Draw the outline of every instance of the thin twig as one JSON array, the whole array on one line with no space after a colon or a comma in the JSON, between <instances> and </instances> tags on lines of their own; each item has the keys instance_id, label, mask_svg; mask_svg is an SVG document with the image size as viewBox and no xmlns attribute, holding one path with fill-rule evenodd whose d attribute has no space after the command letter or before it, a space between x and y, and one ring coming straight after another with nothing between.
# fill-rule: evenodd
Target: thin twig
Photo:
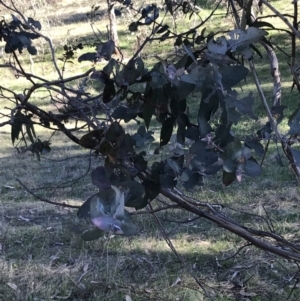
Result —
<instances>
[{"instance_id":1,"label":"thin twig","mask_svg":"<svg viewBox=\"0 0 300 301\"><path fill-rule=\"evenodd\" d=\"M300 37L300 32L291 24L287 18L276 9L266 0L261 0L261 3L265 4L268 8L280 18L293 32L299 39Z\"/></svg>"},{"instance_id":2,"label":"thin twig","mask_svg":"<svg viewBox=\"0 0 300 301\"><path fill-rule=\"evenodd\" d=\"M226 259L218 259L218 261L227 261L235 257L245 248L249 246L253 246L252 245L251 243L246 243L246 244L238 248L238 249L234 254L230 256L225 258Z\"/></svg>"},{"instance_id":3,"label":"thin twig","mask_svg":"<svg viewBox=\"0 0 300 301\"><path fill-rule=\"evenodd\" d=\"M153 215L160 229L162 235L169 247L179 260L181 262L182 266L182 267L186 269L186 265L183 259L179 254L172 243L165 231L159 219L156 215L155 213L151 214ZM203 285L208 286L204 283L200 282L197 278L192 272L188 270L189 274L193 277L196 282L203 291L206 297L209 297L209 295ZM152 211L153 211L153 209L151 204L150 202L149 206Z\"/></svg>"},{"instance_id":4,"label":"thin twig","mask_svg":"<svg viewBox=\"0 0 300 301\"><path fill-rule=\"evenodd\" d=\"M51 198L53 196L57 189L62 188L68 187L73 185L74 183L75 183L82 179L87 175L90 170L91 166L91 156L92 150L90 150L89 156L89 160L87 170L81 175L75 179L73 179L69 181L64 182L56 186L52 193L51 193L49 198ZM70 185L68 184L72 184L72 185Z\"/></svg>"},{"instance_id":5,"label":"thin twig","mask_svg":"<svg viewBox=\"0 0 300 301\"><path fill-rule=\"evenodd\" d=\"M273 117L270 109L264 94L261 87L256 71L253 61L254 60L249 60L249 64L255 84L259 94L264 107L267 114L270 122L272 126L272 128L275 133L276 137L278 140L278 141L282 142L282 136L278 129L277 124Z\"/></svg>"},{"instance_id":6,"label":"thin twig","mask_svg":"<svg viewBox=\"0 0 300 301\"><path fill-rule=\"evenodd\" d=\"M27 187L17 178L16 179L16 180L25 190L26 191L31 195L37 199L43 202L54 205L64 207L78 209L82 206L80 206L72 205L64 203L59 203L51 201L47 199L41 197L37 195L33 192Z\"/></svg>"},{"instance_id":7,"label":"thin twig","mask_svg":"<svg viewBox=\"0 0 300 301\"><path fill-rule=\"evenodd\" d=\"M172 209L183 209L180 206L176 205L172 204L174 205L169 205L164 207L160 207L152 210L142 210L130 212L131 215L135 215L148 214L156 213L158 212L167 210Z\"/></svg>"},{"instance_id":8,"label":"thin twig","mask_svg":"<svg viewBox=\"0 0 300 301\"><path fill-rule=\"evenodd\" d=\"M264 162L268 149L270 141L270 140L269 138L265 147L263 157L261 161L260 166L262 166Z\"/></svg>"},{"instance_id":9,"label":"thin twig","mask_svg":"<svg viewBox=\"0 0 300 301\"><path fill-rule=\"evenodd\" d=\"M167 222L175 223L180 224L190 223L199 219L200 219L200 217L196 217L191 219L184 220L180 220L170 219L159 217L160 220Z\"/></svg>"}]
</instances>

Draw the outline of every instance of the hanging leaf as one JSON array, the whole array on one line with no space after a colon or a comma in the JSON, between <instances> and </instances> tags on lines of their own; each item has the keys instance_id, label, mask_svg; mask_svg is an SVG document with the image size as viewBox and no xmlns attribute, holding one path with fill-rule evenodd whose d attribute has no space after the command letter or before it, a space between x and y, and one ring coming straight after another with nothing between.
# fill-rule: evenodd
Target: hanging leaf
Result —
<instances>
[{"instance_id":1,"label":"hanging leaf","mask_svg":"<svg viewBox=\"0 0 300 301\"><path fill-rule=\"evenodd\" d=\"M16 139L17 141L19 138L19 134L21 133L22 129L22 125L25 120L26 116L20 111L22 110L18 110L14 116L13 119L13 123L11 129L11 138L13 145Z\"/></svg>"},{"instance_id":2,"label":"hanging leaf","mask_svg":"<svg viewBox=\"0 0 300 301\"><path fill-rule=\"evenodd\" d=\"M88 200L84 202L78 210L77 213L78 218L89 218L90 216L90 207L91 199L96 196L94 195L92 195Z\"/></svg>"},{"instance_id":3,"label":"hanging leaf","mask_svg":"<svg viewBox=\"0 0 300 301\"><path fill-rule=\"evenodd\" d=\"M136 32L138 30L138 26L141 24L138 22L132 22L128 27L129 31L132 32Z\"/></svg>"},{"instance_id":4,"label":"hanging leaf","mask_svg":"<svg viewBox=\"0 0 300 301\"><path fill-rule=\"evenodd\" d=\"M160 147L164 146L165 145L169 142L172 135L174 123L175 122L175 118L173 117L168 117L163 124L160 135Z\"/></svg>"},{"instance_id":5,"label":"hanging leaf","mask_svg":"<svg viewBox=\"0 0 300 301\"><path fill-rule=\"evenodd\" d=\"M40 30L42 29L41 23L40 22L33 19L34 18L29 17L28 19L28 23L37 29Z\"/></svg>"},{"instance_id":6,"label":"hanging leaf","mask_svg":"<svg viewBox=\"0 0 300 301\"><path fill-rule=\"evenodd\" d=\"M122 82L127 84L128 85L134 84L136 80L141 77L141 76L144 72L144 64L143 60L139 57L138 58L132 59L128 62L126 66L124 66L122 73Z\"/></svg>"},{"instance_id":7,"label":"hanging leaf","mask_svg":"<svg viewBox=\"0 0 300 301\"><path fill-rule=\"evenodd\" d=\"M177 37L175 41L174 46L181 46L183 42L182 39L182 37L180 36L178 37Z\"/></svg>"},{"instance_id":8,"label":"hanging leaf","mask_svg":"<svg viewBox=\"0 0 300 301\"><path fill-rule=\"evenodd\" d=\"M190 126L192 127L187 128L185 131L185 137L187 138L195 141L199 139L199 134L200 136L199 129L195 127Z\"/></svg>"},{"instance_id":9,"label":"hanging leaf","mask_svg":"<svg viewBox=\"0 0 300 301\"><path fill-rule=\"evenodd\" d=\"M101 238L99 237L103 237L105 235L105 231L103 231L97 228L93 228L95 229L85 231L81 236L81 238L85 241L91 241Z\"/></svg>"},{"instance_id":10,"label":"hanging leaf","mask_svg":"<svg viewBox=\"0 0 300 301\"><path fill-rule=\"evenodd\" d=\"M108 189L112 186L111 185L109 178L111 174L105 167L101 166L98 167L92 171L91 175L92 181L92 183L100 189L103 190Z\"/></svg>"},{"instance_id":11,"label":"hanging leaf","mask_svg":"<svg viewBox=\"0 0 300 301\"><path fill-rule=\"evenodd\" d=\"M208 51L209 51L216 54L222 54L224 55L227 51L227 41L225 37L223 35L222 37L218 37L216 40L212 39L209 40L207 44L207 47Z\"/></svg>"},{"instance_id":12,"label":"hanging leaf","mask_svg":"<svg viewBox=\"0 0 300 301\"><path fill-rule=\"evenodd\" d=\"M144 208L147 204L158 196L160 192L160 188L159 184L153 181L147 180L145 180L142 185L144 186L145 192L144 201L143 205L145 205L144 207L140 208L140 209Z\"/></svg>"},{"instance_id":13,"label":"hanging leaf","mask_svg":"<svg viewBox=\"0 0 300 301\"><path fill-rule=\"evenodd\" d=\"M231 88L235 86L247 77L249 70L245 67L240 65L237 65L233 66L222 66L218 69L222 77L222 81L223 87L227 89Z\"/></svg>"},{"instance_id":14,"label":"hanging leaf","mask_svg":"<svg viewBox=\"0 0 300 301\"><path fill-rule=\"evenodd\" d=\"M115 59L111 58L108 63L103 69L103 71L108 78L111 74L113 70L113 69L118 63Z\"/></svg>"},{"instance_id":15,"label":"hanging leaf","mask_svg":"<svg viewBox=\"0 0 300 301\"><path fill-rule=\"evenodd\" d=\"M296 167L299 173L300 171L300 151L297 150L290 147L289 148L289 149L293 157L294 163L294 164Z\"/></svg>"},{"instance_id":16,"label":"hanging leaf","mask_svg":"<svg viewBox=\"0 0 300 301\"><path fill-rule=\"evenodd\" d=\"M154 115L155 108L154 106L147 103L145 103L143 107L143 120L144 118L145 125L147 129L149 128L152 117L153 113Z\"/></svg>"},{"instance_id":17,"label":"hanging leaf","mask_svg":"<svg viewBox=\"0 0 300 301\"><path fill-rule=\"evenodd\" d=\"M166 32L166 33L161 36L160 41L165 41L169 36L171 32L169 31Z\"/></svg>"},{"instance_id":18,"label":"hanging leaf","mask_svg":"<svg viewBox=\"0 0 300 301\"><path fill-rule=\"evenodd\" d=\"M110 102L114 98L116 94L114 82L112 81L108 81L104 89L103 94L103 102L106 103Z\"/></svg>"},{"instance_id":19,"label":"hanging leaf","mask_svg":"<svg viewBox=\"0 0 300 301\"><path fill-rule=\"evenodd\" d=\"M169 25L166 24L164 25L155 33L159 34L164 32L169 29Z\"/></svg>"},{"instance_id":20,"label":"hanging leaf","mask_svg":"<svg viewBox=\"0 0 300 301\"><path fill-rule=\"evenodd\" d=\"M277 123L277 125L280 124L283 119L284 115L284 112L283 111L288 107L284 105L279 105L277 106L272 106L271 111L272 115L274 119Z\"/></svg>"},{"instance_id":21,"label":"hanging leaf","mask_svg":"<svg viewBox=\"0 0 300 301\"><path fill-rule=\"evenodd\" d=\"M154 10L153 14L146 17L144 23L144 24L149 25L155 20L159 17L159 9L155 7Z\"/></svg>"},{"instance_id":22,"label":"hanging leaf","mask_svg":"<svg viewBox=\"0 0 300 301\"><path fill-rule=\"evenodd\" d=\"M276 154L275 159L279 166L284 167L284 166L281 155L280 154L278 150L277 151L277 156Z\"/></svg>"},{"instance_id":23,"label":"hanging leaf","mask_svg":"<svg viewBox=\"0 0 300 301\"><path fill-rule=\"evenodd\" d=\"M104 130L102 129L97 129L99 130L94 130L84 135L80 138L79 143L82 147L89 149L93 149L98 146L102 139L104 134Z\"/></svg>"},{"instance_id":24,"label":"hanging leaf","mask_svg":"<svg viewBox=\"0 0 300 301\"><path fill-rule=\"evenodd\" d=\"M162 187L166 188L171 189L175 187L177 183L177 179L176 181L175 176L170 175L166 174L160 174L159 177L159 182Z\"/></svg>"},{"instance_id":25,"label":"hanging leaf","mask_svg":"<svg viewBox=\"0 0 300 301\"><path fill-rule=\"evenodd\" d=\"M37 49L33 46L29 45L28 44L27 49L30 55L36 55L37 53Z\"/></svg>"},{"instance_id":26,"label":"hanging leaf","mask_svg":"<svg viewBox=\"0 0 300 301\"><path fill-rule=\"evenodd\" d=\"M192 145L189 150L190 153L196 155L204 152L205 150L206 145L204 141L198 140L200 141L197 141L193 144Z\"/></svg>"},{"instance_id":27,"label":"hanging leaf","mask_svg":"<svg viewBox=\"0 0 300 301\"><path fill-rule=\"evenodd\" d=\"M255 138L251 139L251 137L247 137L245 141L245 146L249 147L249 148L254 150L257 156L262 157L264 154L264 149L263 145L259 142L258 138Z\"/></svg>"},{"instance_id":28,"label":"hanging leaf","mask_svg":"<svg viewBox=\"0 0 300 301\"><path fill-rule=\"evenodd\" d=\"M185 169L182 173L180 179L183 183L184 186L186 190L191 192L199 190L200 187L203 186L203 177L197 172L193 172L189 169Z\"/></svg>"},{"instance_id":29,"label":"hanging leaf","mask_svg":"<svg viewBox=\"0 0 300 301\"><path fill-rule=\"evenodd\" d=\"M28 136L30 141L32 142L30 143L34 143L36 137L35 134L34 128L32 123L26 123L26 132Z\"/></svg>"},{"instance_id":30,"label":"hanging leaf","mask_svg":"<svg viewBox=\"0 0 300 301\"><path fill-rule=\"evenodd\" d=\"M237 99L237 93L234 90L225 97L225 101L228 106L236 108L241 114L246 115L254 119L255 120L257 120L257 116L255 116L253 112L252 107L254 104L254 100L253 93L251 92L245 97L241 99Z\"/></svg>"},{"instance_id":31,"label":"hanging leaf","mask_svg":"<svg viewBox=\"0 0 300 301\"><path fill-rule=\"evenodd\" d=\"M236 109L235 107L228 107L227 105L226 109L227 107L226 114L225 112L227 119L227 124L233 123L233 124L237 125L240 120L242 116Z\"/></svg>"},{"instance_id":32,"label":"hanging leaf","mask_svg":"<svg viewBox=\"0 0 300 301\"><path fill-rule=\"evenodd\" d=\"M203 170L203 166L205 166L207 167L213 164L218 161L218 157L217 153L210 149L205 149L205 150L198 153L190 162L190 168L195 171L197 170L198 171Z\"/></svg>"},{"instance_id":33,"label":"hanging leaf","mask_svg":"<svg viewBox=\"0 0 300 301\"><path fill-rule=\"evenodd\" d=\"M288 121L288 126L289 124L290 129L288 133L290 135L296 135L300 133L300 106L298 106L298 107L293 113L290 117Z\"/></svg>"},{"instance_id":34,"label":"hanging leaf","mask_svg":"<svg viewBox=\"0 0 300 301\"><path fill-rule=\"evenodd\" d=\"M252 24L251 22L251 27L255 27L259 28L263 27L267 27L275 29L275 28L271 23L263 21L259 21L255 20Z\"/></svg>"},{"instance_id":35,"label":"hanging leaf","mask_svg":"<svg viewBox=\"0 0 300 301\"><path fill-rule=\"evenodd\" d=\"M235 172L231 172L229 173L225 171L223 171L223 184L226 186L228 186L235 181L236 177L236 173Z\"/></svg>"},{"instance_id":36,"label":"hanging leaf","mask_svg":"<svg viewBox=\"0 0 300 301\"><path fill-rule=\"evenodd\" d=\"M248 47L249 47L250 44L258 42L260 39L268 34L267 32L259 28L253 27L249 27L248 29L244 31L240 29L236 29L234 30L229 32L230 39L226 42L228 42L229 49L232 51L241 51Z\"/></svg>"},{"instance_id":37,"label":"hanging leaf","mask_svg":"<svg viewBox=\"0 0 300 301\"><path fill-rule=\"evenodd\" d=\"M234 141L228 144L227 148L224 154L225 158L228 158L233 160L237 160L242 157L243 153L242 152L242 146L240 140L236 138L234 138Z\"/></svg>"},{"instance_id":38,"label":"hanging leaf","mask_svg":"<svg viewBox=\"0 0 300 301\"><path fill-rule=\"evenodd\" d=\"M205 168L203 172L204 173L202 174L207 176L216 174L220 169L222 169L223 166L222 161L217 161L217 162Z\"/></svg>"},{"instance_id":39,"label":"hanging leaf","mask_svg":"<svg viewBox=\"0 0 300 301\"><path fill-rule=\"evenodd\" d=\"M234 140L234 138L231 133L231 124L227 124L226 126L224 125L220 125L216 128L215 133L215 137L213 140L218 146L222 148L226 147L226 145Z\"/></svg>"},{"instance_id":40,"label":"hanging leaf","mask_svg":"<svg viewBox=\"0 0 300 301\"><path fill-rule=\"evenodd\" d=\"M223 170L228 173L232 173L235 172L236 168L237 168L238 164L235 160L233 160L230 158L226 158L223 163Z\"/></svg>"},{"instance_id":41,"label":"hanging leaf","mask_svg":"<svg viewBox=\"0 0 300 301\"><path fill-rule=\"evenodd\" d=\"M121 186L127 189L125 204L128 207L133 207L137 208L140 206L140 202L143 202L143 199L145 191L144 186L140 183L137 182L133 180L131 180L129 181L120 182L117 186Z\"/></svg>"},{"instance_id":42,"label":"hanging leaf","mask_svg":"<svg viewBox=\"0 0 300 301\"><path fill-rule=\"evenodd\" d=\"M118 122L112 122L107 131L105 137L106 135L107 140L111 142L111 143L115 143L119 141L121 137L125 135L124 129L122 127Z\"/></svg>"},{"instance_id":43,"label":"hanging leaf","mask_svg":"<svg viewBox=\"0 0 300 301\"><path fill-rule=\"evenodd\" d=\"M97 53L95 52L91 52L83 54L78 57L78 62L87 61L96 62L97 60Z\"/></svg>"},{"instance_id":44,"label":"hanging leaf","mask_svg":"<svg viewBox=\"0 0 300 301\"><path fill-rule=\"evenodd\" d=\"M122 120L124 120L125 123L129 123L128 122L136 117L136 114L130 112L130 110L126 107L122 106L118 106L114 111L111 116L115 119Z\"/></svg>"},{"instance_id":45,"label":"hanging leaf","mask_svg":"<svg viewBox=\"0 0 300 301\"><path fill-rule=\"evenodd\" d=\"M219 106L219 98L217 92L214 92L211 88L207 88L202 94L201 100L198 113L198 118L202 116L204 120L208 121L212 118L214 114L217 110Z\"/></svg>"},{"instance_id":46,"label":"hanging leaf","mask_svg":"<svg viewBox=\"0 0 300 301\"><path fill-rule=\"evenodd\" d=\"M150 143L154 141L154 137L152 136L153 132L151 131L146 132L145 126L140 126L137 132L133 135L130 137L133 139L135 143L135 147L139 148L144 146L146 142L147 143Z\"/></svg>"},{"instance_id":47,"label":"hanging leaf","mask_svg":"<svg viewBox=\"0 0 300 301\"><path fill-rule=\"evenodd\" d=\"M113 40L108 40L107 42L102 45L100 53L99 52L100 57L102 57L106 60L110 60L113 53L114 53L115 49L115 44Z\"/></svg>"},{"instance_id":48,"label":"hanging leaf","mask_svg":"<svg viewBox=\"0 0 300 301\"><path fill-rule=\"evenodd\" d=\"M244 166L244 171L246 175L251 176L257 176L261 174L262 170L261 166L260 166L254 158L249 158L251 159L247 160Z\"/></svg>"}]
</instances>

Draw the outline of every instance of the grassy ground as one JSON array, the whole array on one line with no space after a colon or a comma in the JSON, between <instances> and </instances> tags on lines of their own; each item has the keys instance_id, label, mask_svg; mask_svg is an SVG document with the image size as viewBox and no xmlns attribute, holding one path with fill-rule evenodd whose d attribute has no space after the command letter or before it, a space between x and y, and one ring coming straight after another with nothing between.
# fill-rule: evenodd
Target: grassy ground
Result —
<instances>
[{"instance_id":1,"label":"grassy ground","mask_svg":"<svg viewBox=\"0 0 300 301\"><path fill-rule=\"evenodd\" d=\"M150 216L136 216L135 221L141 226L142 232L134 238L109 237L93 242L83 242L78 232L82 224L76 217L76 211L42 203L28 194L16 180L18 178L40 196L53 201L79 205L97 190L90 182L89 153L68 141L62 134L55 134L52 140L52 151L39 161L29 153L19 154L11 147L10 127L2 127L0 134L0 300L36 301L49 300L112 300L136 300L189 301L208 300L193 278L191 274L198 278L211 295L211 301L244 300L272 300L279 301L288 299L296 301L300 299L299 285L293 277L299 268L293 263L249 246L241 239L205 220L198 220L182 224L173 223L167 220L181 220L192 219L193 215L176 210L166 213L157 214L182 260L172 253L164 241L154 218ZM263 176L256 178L245 178L242 183L236 183L227 188L222 188L220 175L207 179L202 191L194 195L202 201L225 204L244 213L228 209L224 211L248 226L267 229L260 218L250 217L247 213L257 214L262 217L270 217L277 232L291 241L297 242L299 238L300 195L298 185L285 160L282 168L275 163L276 149L271 145L264 166ZM90 32L90 27L83 12L88 12L90 3L82 1L57 3L53 0L49 5L40 7L46 34L50 34L57 50L58 58L62 53L62 46L67 42L74 41L85 32ZM283 104L295 106L297 93L289 93L291 82L285 59L281 55L283 85ZM39 55L35 60L35 71L51 78L56 76L48 61L49 55L45 48L45 56ZM21 92L28 83L22 78L16 80L13 74L2 74L1 84L5 86L5 82L12 90ZM259 76L268 97L272 94L268 64L260 64ZM125 54L133 53L135 37L123 35L120 44L126 49ZM262 113L258 123L245 123L237 129L242 134L246 129L259 127L265 120ZM45 93L35 94L35 102L46 108L51 108ZM39 128L37 133L41 140L48 140L51 134ZM67 74L80 73L76 64L67 68ZM230 19L224 20L222 14L213 19L216 24L220 22L231 23ZM101 159L92 157L91 162L92 169L102 163ZM95 24L105 33L105 19ZM155 44L154 49L167 52L167 46ZM287 41L273 33L275 37L284 48ZM127 25L126 21L119 21L120 31L124 32ZM250 79L244 93L255 89ZM258 100L255 108L257 115L262 109ZM208 14L209 6L204 6L203 15ZM82 70L88 68L90 64L82 64ZM24 54L23 61L27 63L28 59ZM237 255L232 256L243 246Z\"/></svg>"}]
</instances>

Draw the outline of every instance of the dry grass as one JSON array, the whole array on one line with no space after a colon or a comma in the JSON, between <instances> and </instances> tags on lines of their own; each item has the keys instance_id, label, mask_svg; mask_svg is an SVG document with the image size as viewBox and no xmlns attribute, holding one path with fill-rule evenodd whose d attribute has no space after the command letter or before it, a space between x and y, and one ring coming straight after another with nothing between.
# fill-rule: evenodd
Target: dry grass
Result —
<instances>
[{"instance_id":1,"label":"dry grass","mask_svg":"<svg viewBox=\"0 0 300 301\"><path fill-rule=\"evenodd\" d=\"M141 234L133 238L111 237L92 242L82 242L79 231L85 225L76 219L76 211L45 204L31 197L14 179L18 178L31 189L44 188L33 191L39 195L58 202L67 202L71 204L80 204L97 190L91 183L89 175L70 186L58 190L52 195L53 190L48 188L77 178L84 174L88 165L87 152L69 142L60 134L54 136L52 152L39 161L29 153L17 154L10 146L9 132L2 132L1 139L6 149L1 149L0 194L1 205L0 224L0 300L124 300L127 294L134 300L206 300L190 274L190 270L199 279L214 289L213 300L285 300L295 283L291 278L297 270L297 265L249 246L242 249L237 256L232 257L241 246L245 245L244 241L207 221L200 220L181 225L167 222L163 219L174 219L183 220L194 217L191 214L175 211L159 215L168 234L177 251L183 259L184 266L166 245L154 220L150 216L137 217L136 221L142 228ZM299 239L299 190L291 173L285 169L276 178L273 158L269 155L264 172L264 176L259 179L245 179L242 184L235 184L226 189L220 189L220 179L216 177L208 180L202 192L196 195L199 199L213 203L219 202L240 210L266 217L265 209L272 219L276 230L292 241ZM224 208L224 213L230 214L246 225L266 229L262 221ZM297 286L290 300L299 300L299 291ZM92 158L92 167L102 163L96 158ZM83 156L69 161L69 156ZM41 138L47 138L47 134L39 133Z\"/></svg>"}]
</instances>

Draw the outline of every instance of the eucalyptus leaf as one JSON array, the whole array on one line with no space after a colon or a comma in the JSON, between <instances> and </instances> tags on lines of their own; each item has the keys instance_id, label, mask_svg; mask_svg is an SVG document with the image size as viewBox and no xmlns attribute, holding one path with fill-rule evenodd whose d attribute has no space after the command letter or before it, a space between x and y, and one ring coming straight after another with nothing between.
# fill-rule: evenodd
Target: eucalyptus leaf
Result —
<instances>
[{"instance_id":1,"label":"eucalyptus leaf","mask_svg":"<svg viewBox=\"0 0 300 301\"><path fill-rule=\"evenodd\" d=\"M101 50L99 54L101 58L102 57L107 60L110 60L113 53L114 53L115 49L115 44L113 40L108 40L107 42L103 44Z\"/></svg>"},{"instance_id":2,"label":"eucalyptus leaf","mask_svg":"<svg viewBox=\"0 0 300 301\"><path fill-rule=\"evenodd\" d=\"M236 177L236 176L235 172L226 172L224 169L223 174L223 176L222 181L223 179L223 184L226 186L228 186L235 181Z\"/></svg>"},{"instance_id":3,"label":"eucalyptus leaf","mask_svg":"<svg viewBox=\"0 0 300 301\"><path fill-rule=\"evenodd\" d=\"M241 51L246 48L249 47L250 44L258 42L260 39L268 34L267 32L259 28L253 27L249 27L248 29L244 31L240 29L236 29L229 32L230 39L228 41L228 45L230 50L233 51Z\"/></svg>"},{"instance_id":4,"label":"eucalyptus leaf","mask_svg":"<svg viewBox=\"0 0 300 301\"><path fill-rule=\"evenodd\" d=\"M175 118L173 117L168 117L163 124L160 135L160 146L164 146L165 145L169 142L172 135L174 123L175 122Z\"/></svg>"},{"instance_id":5,"label":"eucalyptus leaf","mask_svg":"<svg viewBox=\"0 0 300 301\"><path fill-rule=\"evenodd\" d=\"M261 174L262 170L261 166L260 166L254 158L250 158L250 159L246 161L244 168L244 171L246 175L251 176L257 176Z\"/></svg>"},{"instance_id":6,"label":"eucalyptus leaf","mask_svg":"<svg viewBox=\"0 0 300 301\"><path fill-rule=\"evenodd\" d=\"M97 61L97 56L96 52L88 52L90 53L85 53L79 56L78 58L78 62L86 61L90 61L93 62Z\"/></svg>"},{"instance_id":7,"label":"eucalyptus leaf","mask_svg":"<svg viewBox=\"0 0 300 301\"><path fill-rule=\"evenodd\" d=\"M189 180L184 182L183 184L186 190L192 192L198 191L203 185L203 176L196 172L191 172L189 176Z\"/></svg>"},{"instance_id":8,"label":"eucalyptus leaf","mask_svg":"<svg viewBox=\"0 0 300 301\"><path fill-rule=\"evenodd\" d=\"M93 228L95 229L85 231L81 236L81 238L85 241L91 241L101 238L99 237L103 237L105 235L105 231L103 231L97 228Z\"/></svg>"}]
</instances>

